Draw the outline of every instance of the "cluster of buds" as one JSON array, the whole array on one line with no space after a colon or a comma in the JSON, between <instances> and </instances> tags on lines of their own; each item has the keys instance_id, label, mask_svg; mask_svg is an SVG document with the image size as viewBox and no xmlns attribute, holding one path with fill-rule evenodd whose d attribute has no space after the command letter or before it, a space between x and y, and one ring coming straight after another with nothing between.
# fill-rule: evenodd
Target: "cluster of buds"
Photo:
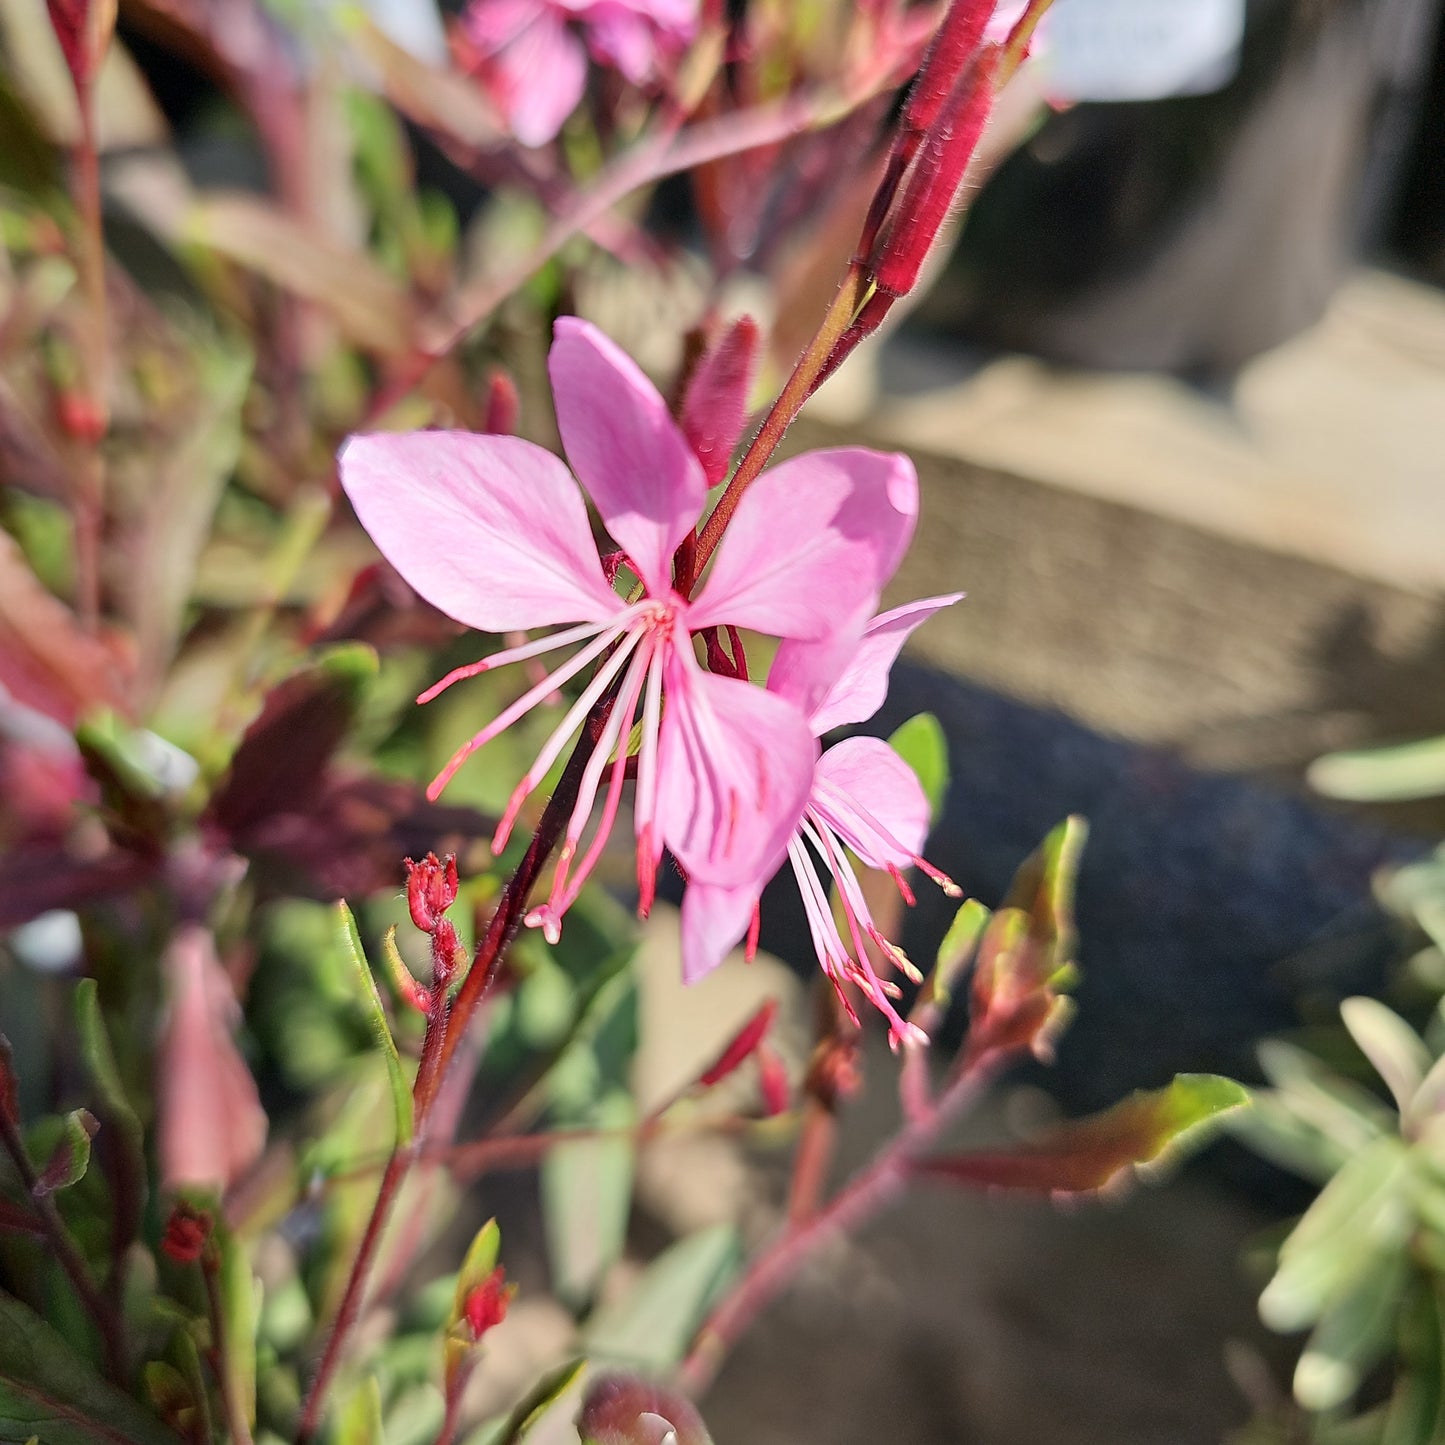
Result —
<instances>
[{"instance_id":1,"label":"cluster of buds","mask_svg":"<svg viewBox=\"0 0 1445 1445\"><path fill-rule=\"evenodd\" d=\"M897 299L911 292L958 196L1000 89L1027 53L1030 39L1050 0L1031 0L1002 42L988 39L998 0L952 0L906 99L884 175L870 205L854 256L854 264L870 284L868 298L837 345L818 385L862 339L877 329Z\"/></svg>"}]
</instances>

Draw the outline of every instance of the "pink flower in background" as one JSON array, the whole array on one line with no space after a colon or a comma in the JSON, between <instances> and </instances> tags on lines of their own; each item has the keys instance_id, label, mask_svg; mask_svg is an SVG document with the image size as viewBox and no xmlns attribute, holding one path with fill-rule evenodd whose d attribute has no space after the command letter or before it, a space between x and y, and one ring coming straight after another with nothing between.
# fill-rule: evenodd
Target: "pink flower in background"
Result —
<instances>
[{"instance_id":1,"label":"pink flower in background","mask_svg":"<svg viewBox=\"0 0 1445 1445\"><path fill-rule=\"evenodd\" d=\"M929 804L912 769L881 739L855 736L822 753L814 768L806 809L786 848L801 892L818 961L835 986L852 981L885 1016L894 1045L917 1035L895 1010L888 986L868 961L871 942L905 974L917 978L911 962L876 926L846 851L851 850L867 867L889 871L911 903L901 870L917 865L952 894L956 886L919 856L929 827ZM770 692L798 704L818 737L837 727L867 721L885 701L889 671L908 635L936 612L960 599L960 593L914 602L872 618L860 635L855 627L821 643L783 642L766 684ZM683 963L685 976L690 982L714 968L747 932L756 912L759 891L693 882L683 902ZM848 938L843 938L829 905L827 885L816 869L815 853L838 889Z\"/></svg>"},{"instance_id":2,"label":"pink flower in background","mask_svg":"<svg viewBox=\"0 0 1445 1445\"><path fill-rule=\"evenodd\" d=\"M267 1123L252 1076L234 1041L233 1031L241 1013L229 979L217 956L211 933L199 924L183 924L174 934L163 958L163 972L170 995L170 1012L159 1046L159 1151L162 1182L165 1188L201 1187L223 1192L257 1160L266 1139Z\"/></svg>"},{"instance_id":3,"label":"pink flower in background","mask_svg":"<svg viewBox=\"0 0 1445 1445\"><path fill-rule=\"evenodd\" d=\"M599 857L617 815L635 725L640 720L634 816L641 911L650 906L663 847L670 849L691 877L727 888L760 887L783 859L808 794L818 747L800 706L780 692L703 670L691 634L728 625L799 640L825 643L844 620L869 613L912 534L918 483L908 458L853 447L803 454L764 472L742 497L698 596L685 600L671 586L673 553L697 523L707 492L702 467L654 386L619 348L589 324L567 317L557 322L548 364L565 454L641 585L634 601L624 601L606 578L579 487L557 456L519 438L440 431L352 437L341 452L341 478L359 518L387 559L422 597L458 621L490 633L568 624L555 632L458 669L421 695L423 703L461 679L580 643L576 651L461 747L428 791L434 799L469 755L595 663L592 676L513 793L493 843L500 851L526 798L539 786L594 704L610 693L615 701L587 764L561 846L551 897L526 920L556 939L563 916ZM609 768L601 815L588 852L578 861L580 842Z\"/></svg>"},{"instance_id":4,"label":"pink flower in background","mask_svg":"<svg viewBox=\"0 0 1445 1445\"><path fill-rule=\"evenodd\" d=\"M695 37L698 18L697 0L473 0L461 20L461 33L480 73L519 140L534 147L551 141L579 102L585 89L588 57L621 73L632 85L656 85L667 66Z\"/></svg>"}]
</instances>

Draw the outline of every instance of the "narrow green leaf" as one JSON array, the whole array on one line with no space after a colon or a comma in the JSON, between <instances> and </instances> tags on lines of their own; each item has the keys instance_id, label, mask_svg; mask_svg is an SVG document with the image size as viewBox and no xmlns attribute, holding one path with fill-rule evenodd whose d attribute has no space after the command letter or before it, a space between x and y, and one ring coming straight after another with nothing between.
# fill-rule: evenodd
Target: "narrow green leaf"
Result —
<instances>
[{"instance_id":1,"label":"narrow green leaf","mask_svg":"<svg viewBox=\"0 0 1445 1445\"><path fill-rule=\"evenodd\" d=\"M1006 1151L972 1153L922 1161L913 1167L922 1176L973 1186L1047 1194L1054 1197L1094 1192L1107 1188L1130 1171L1143 1174L1200 1146L1213 1123L1249 1102L1247 1090L1233 1081L1216 1075L1181 1075L1162 1091L1141 1091L1098 1115L1070 1122Z\"/></svg>"},{"instance_id":2,"label":"narrow green leaf","mask_svg":"<svg viewBox=\"0 0 1445 1445\"><path fill-rule=\"evenodd\" d=\"M693 1233L674 1243L646 1269L628 1294L599 1308L584 1330L584 1343L594 1358L662 1374L682 1359L708 1308L740 1264L740 1244L734 1226L719 1225Z\"/></svg>"},{"instance_id":3,"label":"narrow green leaf","mask_svg":"<svg viewBox=\"0 0 1445 1445\"><path fill-rule=\"evenodd\" d=\"M518 1445L576 1385L588 1366L584 1358L570 1361L544 1374L504 1420L494 1427L487 1437L487 1445Z\"/></svg>"},{"instance_id":4,"label":"narrow green leaf","mask_svg":"<svg viewBox=\"0 0 1445 1445\"><path fill-rule=\"evenodd\" d=\"M1351 997L1340 1005L1341 1016L1353 1039L1391 1091L1402 1114L1406 1111L1417 1094L1432 1062L1424 1043L1407 1023L1382 1003L1367 997Z\"/></svg>"},{"instance_id":5,"label":"narrow green leaf","mask_svg":"<svg viewBox=\"0 0 1445 1445\"><path fill-rule=\"evenodd\" d=\"M348 1398L339 1414L336 1436L336 1445L384 1445L381 1391L375 1376L367 1376Z\"/></svg>"},{"instance_id":6,"label":"narrow green leaf","mask_svg":"<svg viewBox=\"0 0 1445 1445\"><path fill-rule=\"evenodd\" d=\"M1281 1333L1304 1328L1319 1320L1332 1301L1349 1288L1376 1251L1403 1243L1410 1226L1408 1150L1397 1138L1379 1139L1357 1154L1322 1191L1281 1248L1277 1271L1260 1298L1259 1313L1266 1324Z\"/></svg>"},{"instance_id":7,"label":"narrow green leaf","mask_svg":"<svg viewBox=\"0 0 1445 1445\"><path fill-rule=\"evenodd\" d=\"M1321 757L1309 769L1307 779L1316 790L1328 796L1351 801L1398 801L1445 795L1445 736L1425 740L1391 747L1338 752Z\"/></svg>"},{"instance_id":8,"label":"narrow green leaf","mask_svg":"<svg viewBox=\"0 0 1445 1445\"><path fill-rule=\"evenodd\" d=\"M489 1219L476 1234L467 1252L457 1276L452 1307L448 1320L448 1328L455 1326L465 1312L466 1302L471 1293L488 1279L496 1268L501 1242L500 1231L495 1219Z\"/></svg>"},{"instance_id":9,"label":"narrow green leaf","mask_svg":"<svg viewBox=\"0 0 1445 1445\"><path fill-rule=\"evenodd\" d=\"M935 1008L942 1012L947 1010L951 1002L953 989L974 958L980 940L991 917L991 911L975 899L968 899L958 910L937 952L935 966L919 997L919 1006Z\"/></svg>"},{"instance_id":10,"label":"narrow green leaf","mask_svg":"<svg viewBox=\"0 0 1445 1445\"><path fill-rule=\"evenodd\" d=\"M83 1059L92 1082L97 1090L107 1122L138 1151L143 1147L143 1127L125 1092L100 1008L97 982L85 977L77 986L75 998L75 1015Z\"/></svg>"},{"instance_id":11,"label":"narrow green leaf","mask_svg":"<svg viewBox=\"0 0 1445 1445\"><path fill-rule=\"evenodd\" d=\"M1317 1412L1333 1410L1353 1397L1367 1372L1391 1346L1408 1275L1408 1257L1404 1249L1389 1244L1372 1255L1351 1286L1329 1305L1299 1359L1294 1378L1294 1394L1304 1408Z\"/></svg>"},{"instance_id":12,"label":"narrow green leaf","mask_svg":"<svg viewBox=\"0 0 1445 1445\"><path fill-rule=\"evenodd\" d=\"M75 1355L62 1337L30 1309L8 1295L0 1294L0 1441L5 1445L22 1445L37 1438L47 1445L176 1445L175 1437L148 1410L100 1378L85 1361Z\"/></svg>"},{"instance_id":13,"label":"narrow green leaf","mask_svg":"<svg viewBox=\"0 0 1445 1445\"><path fill-rule=\"evenodd\" d=\"M341 945L353 965L358 982L367 1021L384 1059L393 1105L397 1144L403 1147L411 1142L413 1135L413 1104L410 1087L385 1015L379 991L364 951L354 917L344 900L336 905Z\"/></svg>"},{"instance_id":14,"label":"narrow green leaf","mask_svg":"<svg viewBox=\"0 0 1445 1445\"><path fill-rule=\"evenodd\" d=\"M925 712L906 721L888 739L889 745L916 774L930 807L930 816L935 822L941 811L950 778L947 742L942 727L934 715Z\"/></svg>"}]
</instances>

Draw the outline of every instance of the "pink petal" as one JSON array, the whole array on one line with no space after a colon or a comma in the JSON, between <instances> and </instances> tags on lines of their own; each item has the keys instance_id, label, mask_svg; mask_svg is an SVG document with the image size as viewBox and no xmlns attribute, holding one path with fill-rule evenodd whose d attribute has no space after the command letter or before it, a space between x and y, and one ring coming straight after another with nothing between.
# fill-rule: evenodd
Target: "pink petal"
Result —
<instances>
[{"instance_id":1,"label":"pink petal","mask_svg":"<svg viewBox=\"0 0 1445 1445\"><path fill-rule=\"evenodd\" d=\"M777 636L817 639L837 630L840 622L876 605L878 593L897 566L910 539L917 511L917 477L909 458L860 448L843 448L806 453L765 471L745 493L719 545L711 573L689 613L694 629L727 623Z\"/></svg>"},{"instance_id":2,"label":"pink petal","mask_svg":"<svg viewBox=\"0 0 1445 1445\"><path fill-rule=\"evenodd\" d=\"M542 146L554 139L581 99L586 86L587 58L581 39L552 10L539 7L539 16L496 54L492 62L493 79L500 92L500 102L515 136L524 146Z\"/></svg>"},{"instance_id":3,"label":"pink petal","mask_svg":"<svg viewBox=\"0 0 1445 1445\"><path fill-rule=\"evenodd\" d=\"M543 0L473 0L464 13L460 23L468 41L481 55L489 57L514 40L545 11Z\"/></svg>"},{"instance_id":4,"label":"pink petal","mask_svg":"<svg viewBox=\"0 0 1445 1445\"><path fill-rule=\"evenodd\" d=\"M657 70L657 45L654 29L646 19L619 7L601 7L590 15L586 28L588 48L596 59L618 71L633 85L643 85L655 77Z\"/></svg>"},{"instance_id":5,"label":"pink petal","mask_svg":"<svg viewBox=\"0 0 1445 1445\"><path fill-rule=\"evenodd\" d=\"M560 432L567 457L598 510L609 533L631 558L652 596L665 598L670 587L672 554L697 519L706 491L702 469L660 395L631 358L596 328L571 316L558 319L548 363Z\"/></svg>"},{"instance_id":6,"label":"pink petal","mask_svg":"<svg viewBox=\"0 0 1445 1445\"><path fill-rule=\"evenodd\" d=\"M785 640L778 650L768 678L768 689L798 704L807 714L814 733L820 736L836 727L863 722L874 715L886 699L889 673L905 641L915 629L939 611L961 599L964 594L956 593L916 601L878 615L864 628L861 640L843 628L837 638L814 643Z\"/></svg>"},{"instance_id":7,"label":"pink petal","mask_svg":"<svg viewBox=\"0 0 1445 1445\"><path fill-rule=\"evenodd\" d=\"M661 726L657 811L662 838L692 879L729 887L752 886L758 889L778 867L806 802L818 748L801 714L792 705L753 684L704 672L686 646L671 649L666 674L666 707Z\"/></svg>"},{"instance_id":8,"label":"pink petal","mask_svg":"<svg viewBox=\"0 0 1445 1445\"><path fill-rule=\"evenodd\" d=\"M161 1038L159 1058L159 1161L164 1188L199 1186L223 1191L253 1165L265 1142L267 1123L254 1080L231 1035L240 1012L229 980L216 955L212 934L200 925L188 924L177 929L162 962L171 997L171 1010Z\"/></svg>"},{"instance_id":9,"label":"pink petal","mask_svg":"<svg viewBox=\"0 0 1445 1445\"><path fill-rule=\"evenodd\" d=\"M681 911L682 976L686 984L695 983L718 966L746 935L758 900L758 889L750 886L727 888L693 881L689 884L684 894Z\"/></svg>"},{"instance_id":10,"label":"pink petal","mask_svg":"<svg viewBox=\"0 0 1445 1445\"><path fill-rule=\"evenodd\" d=\"M909 867L921 852L929 827L929 804L915 773L885 742L874 738L849 738L823 753L816 766L809 806L865 864L874 868Z\"/></svg>"},{"instance_id":11,"label":"pink petal","mask_svg":"<svg viewBox=\"0 0 1445 1445\"><path fill-rule=\"evenodd\" d=\"M569 622L606 620L621 610L621 600L605 582L581 493L559 458L518 438L452 432L358 435L347 440L340 455L341 480L361 522L385 557L421 596L446 614L471 627L496 632Z\"/></svg>"}]
</instances>

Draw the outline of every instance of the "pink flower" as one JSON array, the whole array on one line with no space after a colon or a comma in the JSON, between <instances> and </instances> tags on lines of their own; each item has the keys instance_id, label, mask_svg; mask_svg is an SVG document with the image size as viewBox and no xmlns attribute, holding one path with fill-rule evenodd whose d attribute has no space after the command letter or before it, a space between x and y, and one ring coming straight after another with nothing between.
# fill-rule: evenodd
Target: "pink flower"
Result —
<instances>
[{"instance_id":1,"label":"pink flower","mask_svg":"<svg viewBox=\"0 0 1445 1445\"><path fill-rule=\"evenodd\" d=\"M519 141L535 147L551 141L582 98L586 82L588 51L600 63L616 70L635 86L653 85L662 77L665 61L681 52L692 40L697 30L697 0L473 0L462 19L462 34L478 63L478 67Z\"/></svg>"},{"instance_id":2,"label":"pink flower","mask_svg":"<svg viewBox=\"0 0 1445 1445\"><path fill-rule=\"evenodd\" d=\"M911 961L877 928L847 853L851 850L866 866L892 873L907 902L913 902L901 870L917 866L952 894L957 887L919 855L929 826L929 804L913 771L884 741L854 736L824 752L815 765L804 814L788 842L787 853L799 885L818 962L848 1004L840 985L852 981L887 1020L893 1045L911 1039L927 1042L901 1018L892 1002L892 986L879 978L868 957L870 941L907 976L919 981ZM910 603L873 618L862 631L845 631L822 643L783 642L770 673L768 690L802 707L816 736L870 718L885 701L889 671L908 635L936 612L960 599L960 593ZM692 981L714 968L747 931L755 917L759 891L692 882L685 893L682 912L684 977ZM841 933L829 905L827 884L817 870L815 855L838 889L847 937Z\"/></svg>"},{"instance_id":3,"label":"pink flower","mask_svg":"<svg viewBox=\"0 0 1445 1445\"><path fill-rule=\"evenodd\" d=\"M806 799L818 747L800 707L781 692L702 670L691 634L728 625L804 641L825 642L844 619L867 614L907 545L917 512L917 479L908 458L849 447L800 455L764 472L743 496L697 597L685 598L672 587L672 555L697 522L707 491L701 466L653 385L621 350L589 324L565 317L557 322L549 363L559 428L567 456L641 585L630 601L619 596L604 572L578 485L558 457L520 438L440 432L352 437L341 453L342 481L364 527L392 564L423 598L462 623L491 633L568 624L555 632L458 669L421 695L423 703L460 679L580 643L576 651L461 747L428 791L433 799L470 754L594 663L596 669L512 795L493 842L500 851L526 798L537 788L593 706L610 694L614 703L587 764L562 844L550 899L526 920L556 939L562 918L601 853L618 811L634 726L641 720L634 812L641 909L647 912L664 844L692 877L728 888L761 885L782 860ZM579 863L578 848L610 766L596 835Z\"/></svg>"}]
</instances>

